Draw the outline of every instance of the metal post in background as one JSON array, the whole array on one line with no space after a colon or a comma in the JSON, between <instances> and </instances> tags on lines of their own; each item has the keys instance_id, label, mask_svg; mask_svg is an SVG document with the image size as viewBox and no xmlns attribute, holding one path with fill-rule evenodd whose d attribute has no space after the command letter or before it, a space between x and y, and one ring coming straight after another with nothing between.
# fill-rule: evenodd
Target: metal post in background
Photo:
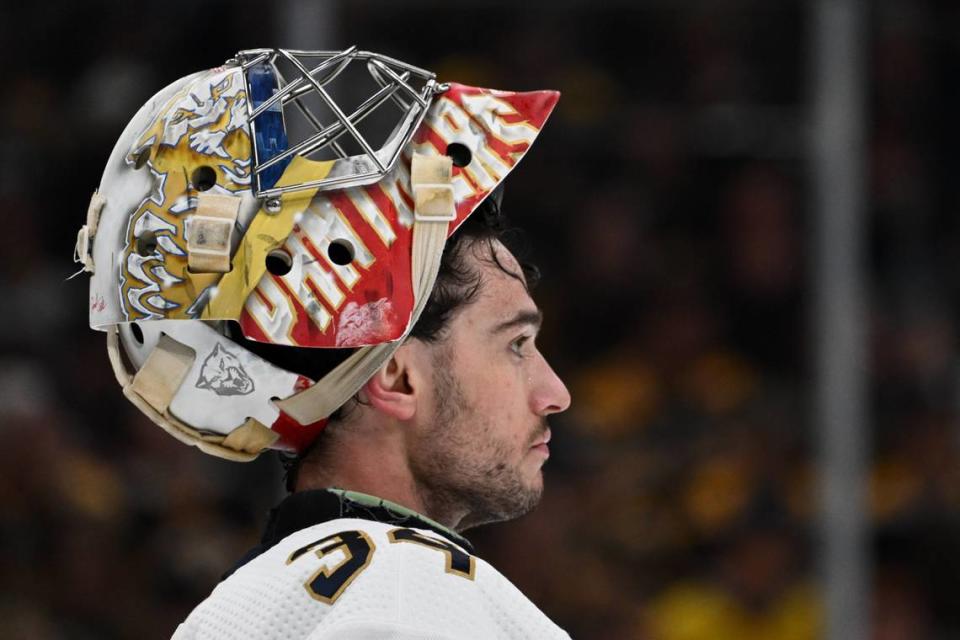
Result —
<instances>
[{"instance_id":1,"label":"metal post in background","mask_svg":"<svg viewBox=\"0 0 960 640\"><path fill-rule=\"evenodd\" d=\"M824 588L827 640L866 640L869 632L869 534L865 505L869 437L865 408L866 378L866 337L865 286L863 268L865 147L864 143L865 25L864 3L857 0L813 0L811 10L813 116L810 160L813 194L815 260L813 266L814 302L812 320L816 365L814 420L818 430L821 519L818 551Z\"/></svg>"},{"instance_id":2,"label":"metal post in background","mask_svg":"<svg viewBox=\"0 0 960 640\"><path fill-rule=\"evenodd\" d=\"M343 41L341 23L341 0L284 0L280 6L281 13L278 25L278 35L275 46L293 49L336 51L355 43ZM288 136L293 139L304 139L316 131L307 119L297 117L285 121Z\"/></svg>"},{"instance_id":3,"label":"metal post in background","mask_svg":"<svg viewBox=\"0 0 960 640\"><path fill-rule=\"evenodd\" d=\"M282 15L279 26L280 31L278 43L272 46L294 49L311 50L339 50L350 44L342 42L340 36L340 0L286 0L281 6Z\"/></svg>"}]
</instances>

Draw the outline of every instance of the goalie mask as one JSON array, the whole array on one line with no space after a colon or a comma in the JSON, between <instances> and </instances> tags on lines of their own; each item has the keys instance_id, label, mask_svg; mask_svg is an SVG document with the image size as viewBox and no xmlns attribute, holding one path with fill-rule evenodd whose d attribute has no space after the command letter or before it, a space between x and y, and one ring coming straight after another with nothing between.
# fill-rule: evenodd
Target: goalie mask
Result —
<instances>
[{"instance_id":1,"label":"goalie mask","mask_svg":"<svg viewBox=\"0 0 960 640\"><path fill-rule=\"evenodd\" d=\"M78 237L76 258L90 274L90 327L106 332L111 364L127 398L176 438L222 457L247 461L266 448L301 453L323 429L327 417L357 392L407 336L432 291L446 238L487 198L526 153L559 98L557 92L510 93L437 82L432 73L384 56L351 48L340 52L311 52L270 49L243 51L223 65L176 81L149 100L132 119L113 150ZM228 337L239 334L251 341L297 348L356 348L348 358L318 381L284 370Z\"/></svg>"}]
</instances>

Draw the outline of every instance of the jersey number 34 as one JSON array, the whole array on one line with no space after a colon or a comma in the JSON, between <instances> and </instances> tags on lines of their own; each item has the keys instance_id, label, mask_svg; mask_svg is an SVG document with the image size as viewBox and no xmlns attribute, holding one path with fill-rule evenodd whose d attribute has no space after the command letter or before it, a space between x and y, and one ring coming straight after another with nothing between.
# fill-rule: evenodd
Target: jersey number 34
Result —
<instances>
[{"instance_id":1,"label":"jersey number 34","mask_svg":"<svg viewBox=\"0 0 960 640\"><path fill-rule=\"evenodd\" d=\"M312 551L321 560L339 551L343 557L333 565L323 564L304 584L305 589L315 599L328 604L333 604L361 572L372 562L376 547L366 532L354 530L348 530L319 539L294 551L287 559L286 564L290 564ZM396 528L387 533L390 543L413 543L442 552L445 556L445 571L450 574L473 580L475 573L475 558L449 542L408 528Z\"/></svg>"}]
</instances>

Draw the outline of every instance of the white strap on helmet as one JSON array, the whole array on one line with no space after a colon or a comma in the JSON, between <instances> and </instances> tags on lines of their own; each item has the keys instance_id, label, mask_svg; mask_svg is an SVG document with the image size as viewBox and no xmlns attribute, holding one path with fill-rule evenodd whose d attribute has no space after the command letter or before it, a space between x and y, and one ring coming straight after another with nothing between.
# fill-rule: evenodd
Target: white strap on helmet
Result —
<instances>
[{"instance_id":1,"label":"white strap on helmet","mask_svg":"<svg viewBox=\"0 0 960 640\"><path fill-rule=\"evenodd\" d=\"M92 240L97 231L100 215L106 202L105 198L94 190L88 207L86 224L79 230L75 247L74 261L83 265L82 271L93 273L95 269L92 253Z\"/></svg>"},{"instance_id":2,"label":"white strap on helmet","mask_svg":"<svg viewBox=\"0 0 960 640\"><path fill-rule=\"evenodd\" d=\"M225 273L230 271L231 242L233 229L237 218L242 198L236 196L202 193L198 195L197 212L186 220L187 233L188 268L192 273Z\"/></svg>"},{"instance_id":3,"label":"white strap on helmet","mask_svg":"<svg viewBox=\"0 0 960 640\"><path fill-rule=\"evenodd\" d=\"M150 353L143 365L137 372L130 383L126 388L139 396L158 412L162 414L166 412L172 399L188 373L196 356L193 349L165 335L161 335L156 346Z\"/></svg>"}]
</instances>

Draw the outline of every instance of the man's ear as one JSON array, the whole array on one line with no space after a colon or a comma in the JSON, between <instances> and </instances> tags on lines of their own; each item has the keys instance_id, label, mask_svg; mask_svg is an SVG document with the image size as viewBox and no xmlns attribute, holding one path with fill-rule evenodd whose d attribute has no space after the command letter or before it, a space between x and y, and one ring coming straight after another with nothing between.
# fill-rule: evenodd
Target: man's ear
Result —
<instances>
[{"instance_id":1,"label":"man's ear","mask_svg":"<svg viewBox=\"0 0 960 640\"><path fill-rule=\"evenodd\" d=\"M416 366L417 356L412 352L410 343L401 346L361 389L361 399L377 410L400 421L410 420L416 412L417 396L419 389L419 373Z\"/></svg>"}]
</instances>

